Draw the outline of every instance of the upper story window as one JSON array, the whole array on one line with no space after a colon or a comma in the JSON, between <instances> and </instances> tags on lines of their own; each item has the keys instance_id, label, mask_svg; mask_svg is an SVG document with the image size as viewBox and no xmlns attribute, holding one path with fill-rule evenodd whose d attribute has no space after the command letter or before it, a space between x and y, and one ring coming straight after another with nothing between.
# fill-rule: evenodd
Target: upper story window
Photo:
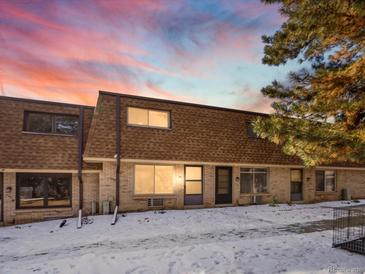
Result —
<instances>
[{"instance_id":1,"label":"upper story window","mask_svg":"<svg viewBox=\"0 0 365 274\"><path fill-rule=\"evenodd\" d=\"M259 137L255 132L253 128L253 122L251 121L246 121L245 126L246 124L246 133L248 138L259 138Z\"/></svg>"},{"instance_id":2,"label":"upper story window","mask_svg":"<svg viewBox=\"0 0 365 274\"><path fill-rule=\"evenodd\" d=\"M47 113L37 112L28 112L28 111L24 113L24 131L30 132L41 133L45 133L67 135L76 135L78 131L79 117L74 115L60 114Z\"/></svg>"},{"instance_id":3,"label":"upper story window","mask_svg":"<svg viewBox=\"0 0 365 274\"><path fill-rule=\"evenodd\" d=\"M334 170L316 170L316 191L331 192L337 191L336 190L336 174Z\"/></svg>"},{"instance_id":4,"label":"upper story window","mask_svg":"<svg viewBox=\"0 0 365 274\"><path fill-rule=\"evenodd\" d=\"M168 111L156 110L140 108L132 107L128 107L128 124L130 125L150 127L159 128L170 128L170 112Z\"/></svg>"}]
</instances>

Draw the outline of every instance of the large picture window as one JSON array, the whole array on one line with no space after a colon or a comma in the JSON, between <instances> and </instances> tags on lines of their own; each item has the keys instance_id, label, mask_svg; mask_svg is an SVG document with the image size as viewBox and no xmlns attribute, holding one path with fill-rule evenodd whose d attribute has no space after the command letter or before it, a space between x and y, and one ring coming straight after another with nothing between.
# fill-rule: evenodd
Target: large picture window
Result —
<instances>
[{"instance_id":1,"label":"large picture window","mask_svg":"<svg viewBox=\"0 0 365 274\"><path fill-rule=\"evenodd\" d=\"M316 173L316 191L331 192L337 191L336 190L336 176L335 171L331 170L317 170Z\"/></svg>"},{"instance_id":2,"label":"large picture window","mask_svg":"<svg viewBox=\"0 0 365 274\"><path fill-rule=\"evenodd\" d=\"M131 125L150 127L161 128L169 128L170 126L170 112L166 111L146 109L142 108L130 107L128 107L128 124Z\"/></svg>"},{"instance_id":3,"label":"large picture window","mask_svg":"<svg viewBox=\"0 0 365 274\"><path fill-rule=\"evenodd\" d=\"M24 131L28 132L43 133L59 134L64 135L76 135L78 131L78 127L79 121L78 122L79 117L74 115L60 114L47 113L37 112L30 112L26 111L24 114Z\"/></svg>"},{"instance_id":4,"label":"large picture window","mask_svg":"<svg viewBox=\"0 0 365 274\"><path fill-rule=\"evenodd\" d=\"M70 174L30 173L17 173L17 180L16 190L17 196L17 208L31 208L62 207L67 207L71 206L71 200L72 178Z\"/></svg>"},{"instance_id":5,"label":"large picture window","mask_svg":"<svg viewBox=\"0 0 365 274\"><path fill-rule=\"evenodd\" d=\"M258 193L263 193L267 192L267 169L259 168L241 168L240 171L240 192L245 194Z\"/></svg>"},{"instance_id":6,"label":"large picture window","mask_svg":"<svg viewBox=\"0 0 365 274\"><path fill-rule=\"evenodd\" d=\"M72 197L71 193L72 185L72 179L71 174L55 174L43 173L39 174L27 173L17 173L17 180L16 190L17 198L17 208L36 208L59 207L67 207L71 206L71 201Z\"/></svg>"},{"instance_id":7,"label":"large picture window","mask_svg":"<svg viewBox=\"0 0 365 274\"><path fill-rule=\"evenodd\" d=\"M173 194L174 171L174 166L154 165L135 165L135 194Z\"/></svg>"}]
</instances>

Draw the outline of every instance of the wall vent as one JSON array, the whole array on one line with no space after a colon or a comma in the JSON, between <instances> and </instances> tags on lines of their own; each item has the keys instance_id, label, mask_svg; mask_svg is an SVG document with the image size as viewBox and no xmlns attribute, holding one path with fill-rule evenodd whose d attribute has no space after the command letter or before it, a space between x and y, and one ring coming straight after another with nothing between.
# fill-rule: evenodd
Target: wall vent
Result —
<instances>
[{"instance_id":1,"label":"wall vent","mask_svg":"<svg viewBox=\"0 0 365 274\"><path fill-rule=\"evenodd\" d=\"M147 201L148 208L149 207L153 208L156 207L163 207L163 199L161 198L149 198Z\"/></svg>"}]
</instances>

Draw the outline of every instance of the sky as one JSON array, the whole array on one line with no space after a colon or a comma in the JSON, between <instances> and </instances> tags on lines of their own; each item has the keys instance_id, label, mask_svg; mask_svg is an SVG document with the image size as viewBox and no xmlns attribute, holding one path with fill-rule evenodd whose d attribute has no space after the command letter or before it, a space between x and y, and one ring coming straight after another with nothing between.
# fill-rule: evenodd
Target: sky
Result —
<instances>
[{"instance_id":1,"label":"sky","mask_svg":"<svg viewBox=\"0 0 365 274\"><path fill-rule=\"evenodd\" d=\"M274 67L261 64L264 45L261 40L262 34L273 34L285 20L278 12L278 5L263 5L259 0L232 0L228 1L204 0L108 0L104 1L90 0L69 0L65 1L37 0L0 0L0 95L91 105L95 104L99 90L116 92L255 111L262 112L271 112L271 101L261 95L260 89L275 79L284 80L288 72L294 69L296 65L291 63L284 66Z\"/></svg>"}]
</instances>

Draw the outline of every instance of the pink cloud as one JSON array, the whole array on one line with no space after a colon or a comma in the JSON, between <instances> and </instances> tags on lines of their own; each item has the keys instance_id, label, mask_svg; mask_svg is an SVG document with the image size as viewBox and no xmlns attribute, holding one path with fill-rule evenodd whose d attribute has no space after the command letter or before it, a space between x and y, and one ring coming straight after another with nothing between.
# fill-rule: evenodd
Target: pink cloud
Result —
<instances>
[{"instance_id":1,"label":"pink cloud","mask_svg":"<svg viewBox=\"0 0 365 274\"><path fill-rule=\"evenodd\" d=\"M198 99L177 95L175 91L166 90L157 83L170 81L171 86L177 87L180 81L189 88L188 80L201 81L204 90L204 81L221 75L215 74L222 64L236 66L240 64L257 64L260 59L258 50L260 38L255 27L238 23L203 9L196 9L192 4L181 0L172 2L141 0L110 0L106 1L88 0L86 5L83 1L34 1L26 2L0 2L1 17L0 22L0 63L0 80L3 92L7 94L13 94L16 88L23 91L25 96L90 103L95 102L97 90L109 90L135 94L147 92L153 96L183 101L194 101ZM267 7L257 4L235 3L223 1L221 5L228 5L234 16L245 18L253 18L268 11ZM257 108L261 108L262 98L257 98ZM222 71L221 78L226 76Z\"/></svg>"},{"instance_id":2,"label":"pink cloud","mask_svg":"<svg viewBox=\"0 0 365 274\"><path fill-rule=\"evenodd\" d=\"M243 87L237 92L231 93L237 98L235 99L236 103L235 107L240 109L257 112L268 113L273 113L274 109L270 106L273 102L273 100L269 98L263 96L261 92L253 90L250 86L246 85Z\"/></svg>"},{"instance_id":3,"label":"pink cloud","mask_svg":"<svg viewBox=\"0 0 365 274\"><path fill-rule=\"evenodd\" d=\"M175 95L173 94L175 93L171 91L167 91L163 89L158 85L150 81L147 81L146 84L147 90L148 88L147 92L149 92L149 96L165 99L180 101L185 102L198 102L196 99L185 96ZM202 103L201 101L198 103Z\"/></svg>"}]
</instances>

